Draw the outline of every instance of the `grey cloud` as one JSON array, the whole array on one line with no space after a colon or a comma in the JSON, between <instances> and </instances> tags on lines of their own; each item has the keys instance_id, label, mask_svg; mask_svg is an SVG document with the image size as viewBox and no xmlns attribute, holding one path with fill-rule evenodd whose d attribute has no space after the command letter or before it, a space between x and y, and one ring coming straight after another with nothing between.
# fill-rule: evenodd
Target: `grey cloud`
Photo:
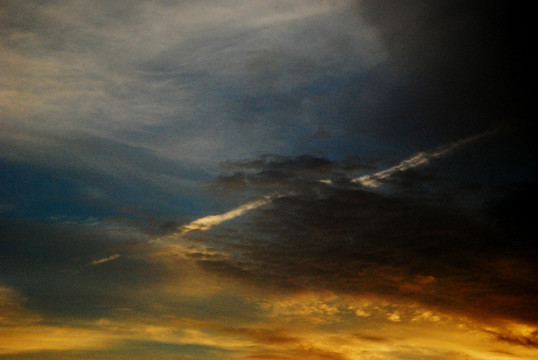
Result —
<instances>
[{"instance_id":1,"label":"grey cloud","mask_svg":"<svg viewBox=\"0 0 538 360\"><path fill-rule=\"evenodd\" d=\"M136 2L124 7L104 2L42 2L39 8L8 1L9 22L2 23L9 40L2 43L10 75L7 83L15 95L3 98L12 103L8 108L6 129L1 139L2 153L27 154L27 148L36 153L49 145L47 140L51 134L67 138L76 132L148 149L161 156L185 162L194 161L212 168L217 161L240 159L251 153L312 154L323 156L331 151L340 158L352 153L378 156L387 147L396 146L410 152L484 130L507 116L517 116L515 96L510 96L514 83L508 75L513 69L509 46L505 47L517 31L508 32L496 43L502 12L495 7L444 2L434 4L382 2L359 2L355 14L342 3L308 2L290 4L257 2L234 2L234 6L222 6L209 2Z\"/></svg>"},{"instance_id":2,"label":"grey cloud","mask_svg":"<svg viewBox=\"0 0 538 360\"><path fill-rule=\"evenodd\" d=\"M42 316L44 321L62 321L93 320L105 317L115 318L172 315L198 320L224 321L233 326L248 323L259 316L261 310L242 296L218 292L201 295L182 293L184 287L192 287L192 270L200 259L211 261L220 257L194 252L183 259L160 254L158 245L148 242L154 234L151 227L127 220L111 219L107 221L65 222L46 223L29 220L13 220L3 219L0 223L0 283L19 293L21 307ZM170 293L170 289L177 291L176 295Z\"/></svg>"},{"instance_id":3,"label":"grey cloud","mask_svg":"<svg viewBox=\"0 0 538 360\"><path fill-rule=\"evenodd\" d=\"M311 191L323 185L320 181L329 180L344 187L354 175L374 170L376 168L366 164L367 159L362 159L354 157L348 157L344 160L331 160L322 157L307 155L292 156L274 155L266 154L252 160L229 161L223 163L222 167L226 172L215 178L210 184L213 188L223 188L228 190L259 191L283 190L290 191Z\"/></svg>"},{"instance_id":4,"label":"grey cloud","mask_svg":"<svg viewBox=\"0 0 538 360\"><path fill-rule=\"evenodd\" d=\"M148 261L145 255L148 251L143 235L135 229L103 223L39 223L28 220L11 221L3 219L0 229L0 252L2 257L0 281L16 290L24 300L23 306L41 314L52 315L61 318L95 318L115 312L117 308L133 306L133 299L130 294L137 289L163 280L167 273L164 265ZM96 266L90 265L93 260L110 256L115 254L122 255L116 259Z\"/></svg>"},{"instance_id":5,"label":"grey cloud","mask_svg":"<svg viewBox=\"0 0 538 360\"><path fill-rule=\"evenodd\" d=\"M267 170L267 169L287 171L300 171L316 173L325 173L331 171L335 164L326 159L314 156L304 155L291 158L290 157L274 155L265 155L255 160L248 160L232 162L226 162L223 164L224 168L262 169Z\"/></svg>"},{"instance_id":6,"label":"grey cloud","mask_svg":"<svg viewBox=\"0 0 538 360\"><path fill-rule=\"evenodd\" d=\"M71 212L90 211L89 215L110 214L121 214L138 217L171 215L191 207L194 198L201 198L205 197L198 185L199 182L210 178L209 172L199 165L175 160L147 149L84 134L73 134L68 140L62 136L50 136L47 140L49 145L41 150L33 149L22 149L14 159L6 162L16 168L27 169L15 171L21 178L41 178L45 176L50 179L51 186L57 193L47 193L45 183L39 183L36 179L34 188L26 188L19 184L13 190L20 188L20 193L12 193L15 211L26 211L29 203L39 203L45 199L50 203L60 204L59 209L66 203L75 204L71 208ZM23 146L14 143L11 149L15 152ZM48 215L54 216L71 215L65 213L53 213ZM28 194L32 194L32 198L27 198ZM26 151L25 157L20 155ZM18 165L21 161L25 165ZM9 182L6 176L5 181Z\"/></svg>"},{"instance_id":7,"label":"grey cloud","mask_svg":"<svg viewBox=\"0 0 538 360\"><path fill-rule=\"evenodd\" d=\"M350 16L340 4L300 2L290 6L266 4L262 2L236 2L229 7L211 3L180 2L174 3L141 1L122 6L101 2L42 2L39 8L13 2L6 4L10 21L2 24L9 40L2 43L6 65L10 70L7 85L12 91L3 98L8 104L6 131L1 140L4 153L14 144L18 147L17 155L27 154L27 149L40 150L50 145L47 140L50 135L68 138L75 132L149 149L156 153L182 161L196 161L210 167L214 160L237 159L249 152L294 152L298 135L308 144L316 133L339 137L341 126L335 102L341 92L343 74L366 71L384 58L374 34Z\"/></svg>"}]
</instances>

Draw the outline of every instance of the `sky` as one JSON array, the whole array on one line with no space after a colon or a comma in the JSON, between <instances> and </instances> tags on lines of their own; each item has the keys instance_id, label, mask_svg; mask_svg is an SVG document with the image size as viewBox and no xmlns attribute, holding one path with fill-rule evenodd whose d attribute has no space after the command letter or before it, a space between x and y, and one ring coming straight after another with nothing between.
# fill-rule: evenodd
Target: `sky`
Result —
<instances>
[{"instance_id":1,"label":"sky","mask_svg":"<svg viewBox=\"0 0 538 360\"><path fill-rule=\"evenodd\" d=\"M285 0L133 0L118 2L99 0L0 0L0 359L20 360L49 359L279 360L302 359L351 360L520 360L538 358L538 249L533 211L538 199L534 119L530 116L530 11L521 4L505 1Z\"/></svg>"}]
</instances>

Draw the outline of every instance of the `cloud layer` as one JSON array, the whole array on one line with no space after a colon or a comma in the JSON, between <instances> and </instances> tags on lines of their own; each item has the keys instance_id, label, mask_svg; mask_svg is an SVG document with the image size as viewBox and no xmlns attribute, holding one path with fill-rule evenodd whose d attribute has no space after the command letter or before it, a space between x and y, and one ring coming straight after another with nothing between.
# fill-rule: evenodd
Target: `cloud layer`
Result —
<instances>
[{"instance_id":1,"label":"cloud layer","mask_svg":"<svg viewBox=\"0 0 538 360\"><path fill-rule=\"evenodd\" d=\"M387 359L528 360L538 356L538 273L533 208L537 200L536 136L524 86L529 80L528 10L508 2L439 0L434 2L382 0L202 1L135 0L128 3L80 0L1 1L0 8L0 359L128 359L202 360L290 359L381 360Z\"/></svg>"}]
</instances>

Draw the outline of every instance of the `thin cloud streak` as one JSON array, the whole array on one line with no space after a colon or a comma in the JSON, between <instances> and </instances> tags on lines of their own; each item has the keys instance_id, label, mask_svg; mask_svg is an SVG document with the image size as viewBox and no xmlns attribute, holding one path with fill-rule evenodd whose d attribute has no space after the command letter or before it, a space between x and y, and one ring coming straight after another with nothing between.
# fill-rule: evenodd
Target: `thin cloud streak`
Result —
<instances>
[{"instance_id":1,"label":"thin cloud streak","mask_svg":"<svg viewBox=\"0 0 538 360\"><path fill-rule=\"evenodd\" d=\"M386 180L396 173L404 171L426 165L432 160L449 154L457 150L463 146L482 139L499 131L497 128L486 132L465 138L439 147L433 150L421 152L408 159L404 160L398 164L387 169L371 174L352 179L351 182L360 184L366 187L374 188L378 187Z\"/></svg>"},{"instance_id":2,"label":"thin cloud streak","mask_svg":"<svg viewBox=\"0 0 538 360\"><path fill-rule=\"evenodd\" d=\"M91 264L92 265L97 265L114 260L120 257L120 255L118 254L114 254L114 255L96 260L92 261Z\"/></svg>"},{"instance_id":3,"label":"thin cloud streak","mask_svg":"<svg viewBox=\"0 0 538 360\"><path fill-rule=\"evenodd\" d=\"M225 213L217 215L212 215L200 218L180 227L176 234L180 235L196 230L206 231L220 224L225 221L231 220L259 207L269 203L284 195L268 195L260 199L245 204L238 207Z\"/></svg>"}]
</instances>

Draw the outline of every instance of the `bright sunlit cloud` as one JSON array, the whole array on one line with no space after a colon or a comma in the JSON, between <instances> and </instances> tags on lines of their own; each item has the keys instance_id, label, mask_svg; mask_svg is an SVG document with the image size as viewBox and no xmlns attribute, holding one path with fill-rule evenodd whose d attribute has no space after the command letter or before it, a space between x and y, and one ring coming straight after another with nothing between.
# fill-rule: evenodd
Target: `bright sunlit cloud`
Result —
<instances>
[{"instance_id":1,"label":"bright sunlit cloud","mask_svg":"<svg viewBox=\"0 0 538 360\"><path fill-rule=\"evenodd\" d=\"M206 231L226 221L228 221L241 216L248 212L273 201L277 198L284 195L268 195L260 199L247 203L225 213L216 215L212 215L197 219L179 228L177 234L181 235L195 230Z\"/></svg>"}]
</instances>

